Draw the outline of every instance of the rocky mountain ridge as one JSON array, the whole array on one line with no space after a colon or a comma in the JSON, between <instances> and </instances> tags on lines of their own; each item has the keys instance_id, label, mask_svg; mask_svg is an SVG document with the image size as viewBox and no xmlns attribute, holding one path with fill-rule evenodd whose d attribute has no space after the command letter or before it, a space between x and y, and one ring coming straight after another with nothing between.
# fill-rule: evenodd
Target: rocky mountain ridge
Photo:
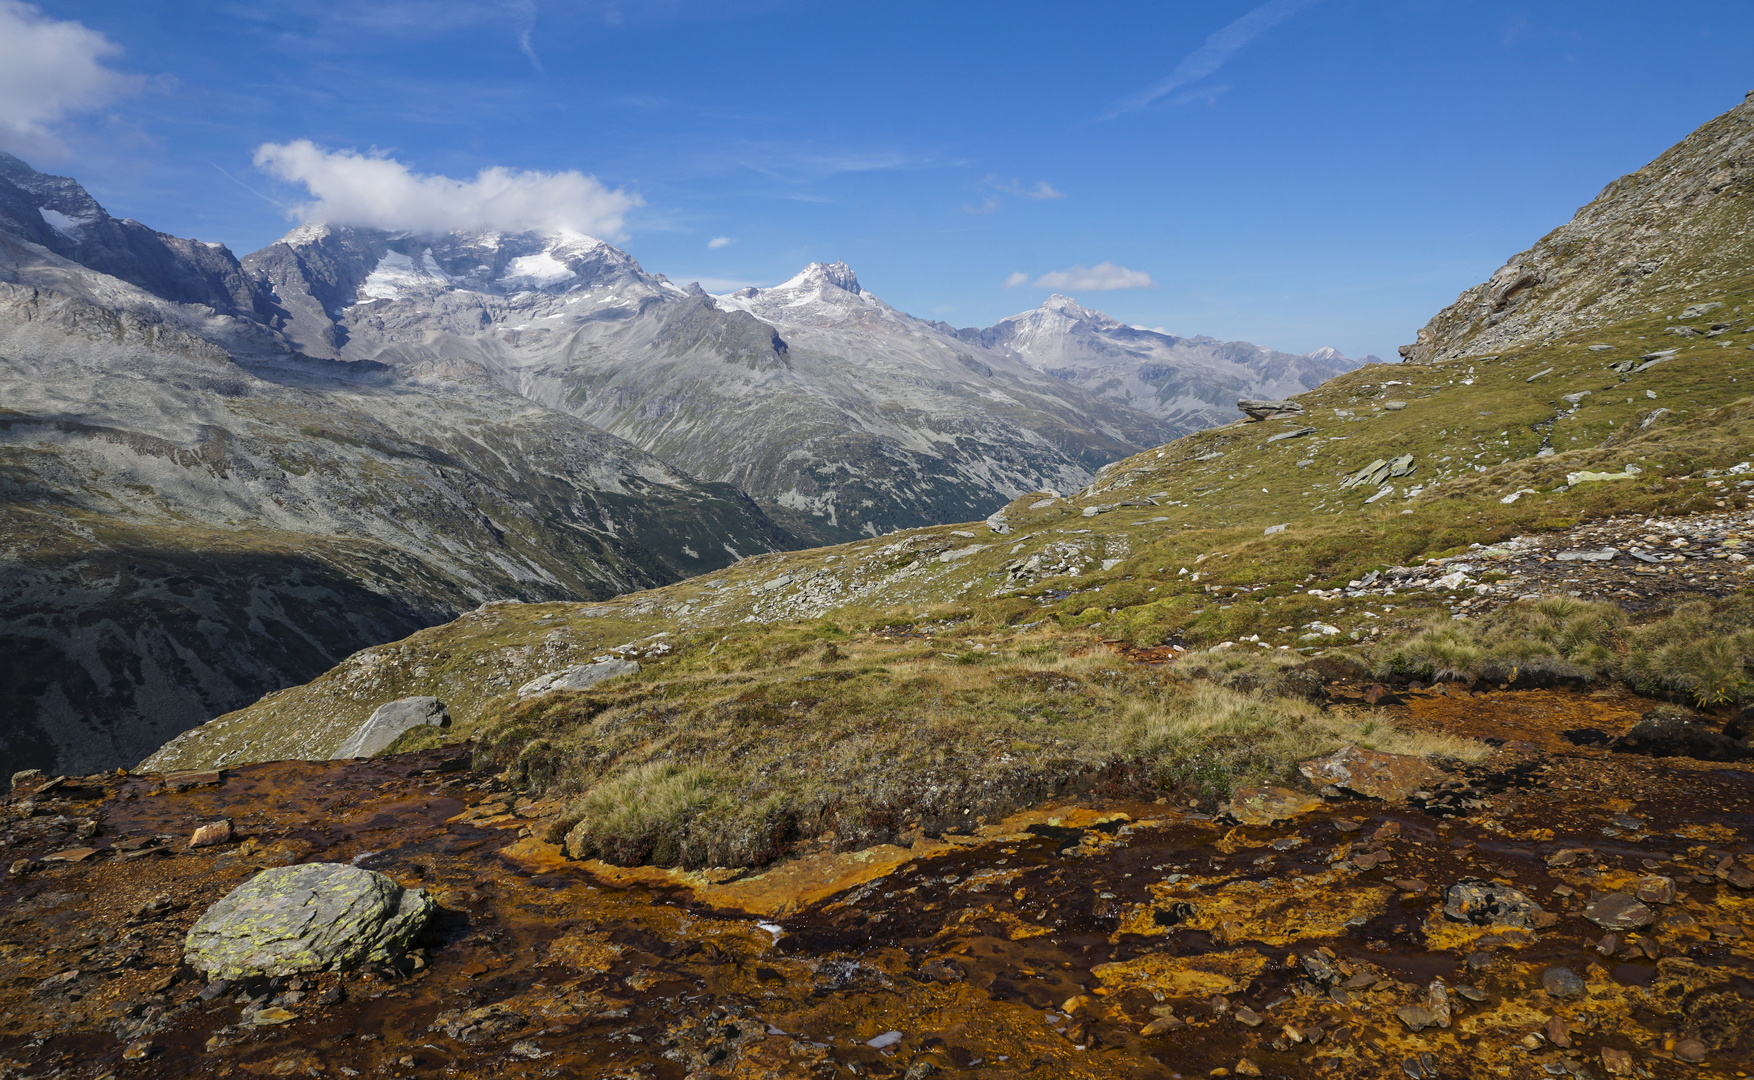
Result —
<instances>
[{"instance_id":1,"label":"rocky mountain ridge","mask_svg":"<svg viewBox=\"0 0 1754 1080\"><path fill-rule=\"evenodd\" d=\"M349 654L497 598L595 598L661 583L796 542L732 486L699 482L622 440L484 380L410 376L377 362L340 363L303 354L272 327L201 304L179 304L0 229L0 690L10 722L0 734L0 755L10 767L107 768L136 758L179 731L325 669ZM115 252L82 245L72 251L101 263Z\"/></svg>"},{"instance_id":2,"label":"rocky mountain ridge","mask_svg":"<svg viewBox=\"0 0 1754 1080\"><path fill-rule=\"evenodd\" d=\"M1467 290L1419 331L1416 341L1399 349L1403 358L1415 362L1486 354L1557 341L1637 316L1665 314L1682 337L1712 333L1708 312L1689 311L1693 297L1720 293L1748 274L1754 244L1754 90L1744 101L1702 126L1642 169L1616 179L1569 221L1505 263L1488 280Z\"/></svg>"},{"instance_id":3,"label":"rocky mountain ridge","mask_svg":"<svg viewBox=\"0 0 1754 1080\"><path fill-rule=\"evenodd\" d=\"M973 348L863 292L849 268L814 265L783 286L716 297L677 286L606 243L573 234L411 236L364 229L303 226L243 263L271 286L283 330L306 351L345 360L368 359L411 373L476 374L550 407L574 413L690 472L746 489L770 515L803 537L830 541L989 512L1017 493L1043 485L1076 486L1112 457L1162 441L1167 429L1148 416L1095 399L1004 357Z\"/></svg>"},{"instance_id":4,"label":"rocky mountain ridge","mask_svg":"<svg viewBox=\"0 0 1754 1080\"><path fill-rule=\"evenodd\" d=\"M1231 421L1237 399L1246 398L1281 399L1311 389L1330 378L1378 359L1368 356L1355 362L1330 347L1295 356L1240 341L1222 342L1207 336L1180 337L1123 323L1056 293L1033 310L1009 317L989 328L955 330L960 339L1014 356L1026 364L1103 398L1160 417L1179 435Z\"/></svg>"}]
</instances>

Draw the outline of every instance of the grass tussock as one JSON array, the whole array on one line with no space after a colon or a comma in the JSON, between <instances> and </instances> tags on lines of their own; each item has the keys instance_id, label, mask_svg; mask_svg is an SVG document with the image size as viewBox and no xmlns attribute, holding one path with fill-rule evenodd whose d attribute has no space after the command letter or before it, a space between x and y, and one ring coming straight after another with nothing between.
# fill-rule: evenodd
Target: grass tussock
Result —
<instances>
[{"instance_id":1,"label":"grass tussock","mask_svg":"<svg viewBox=\"0 0 1754 1080\"><path fill-rule=\"evenodd\" d=\"M1561 598L1513 604L1476 623L1437 618L1406 639L1380 647L1376 671L1380 676L1437 681L1518 683L1528 685L1613 677L1642 693L1677 696L1702 707L1754 701L1754 599L1744 592L1719 602L1690 601L1653 620L1635 625L1616 605Z\"/></svg>"},{"instance_id":2,"label":"grass tussock","mask_svg":"<svg viewBox=\"0 0 1754 1080\"><path fill-rule=\"evenodd\" d=\"M900 635L837 631L828 643L800 649L799 628L747 628L728 638L691 640L663 665L613 686L497 703L473 730L486 758L507 768L515 782L565 798L567 808L550 834L576 856L691 867L761 865L812 839L849 849L905 836L965 830L1044 800L1085 795L1213 803L1239 785L1291 781L1298 761L1349 744L1468 758L1471 744L1424 741L1391 728L1375 713L1323 707L1317 692L1297 694L1293 661L1215 658L1212 672L1143 667L1098 644L1057 631L1003 638L938 625L929 636L916 624Z\"/></svg>"}]
</instances>

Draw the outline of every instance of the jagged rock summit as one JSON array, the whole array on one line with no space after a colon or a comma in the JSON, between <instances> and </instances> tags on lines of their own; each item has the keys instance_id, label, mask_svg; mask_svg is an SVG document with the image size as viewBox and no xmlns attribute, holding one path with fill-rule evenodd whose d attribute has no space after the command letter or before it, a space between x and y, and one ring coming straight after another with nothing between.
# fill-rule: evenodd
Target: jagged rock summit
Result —
<instances>
[{"instance_id":1,"label":"jagged rock summit","mask_svg":"<svg viewBox=\"0 0 1754 1080\"><path fill-rule=\"evenodd\" d=\"M1743 102L1706 123L1643 168L1614 181L1572 218L1508 261L1486 281L1466 291L1418 332L1417 341L1400 349L1403 359L1419 362L1495 353L1517 347L1546 343L1640 315L1662 312L1683 323L1704 313L1683 310L1709 299L1731 279L1746 274L1754 255L1754 228L1750 227L1754 187L1754 94L1752 90Z\"/></svg>"},{"instance_id":2,"label":"jagged rock summit","mask_svg":"<svg viewBox=\"0 0 1754 1080\"><path fill-rule=\"evenodd\" d=\"M1160 417L1179 435L1229 422L1234 402L1239 398L1283 398L1306 390L1375 358L1352 361L1331 347L1300 355L1282 353L1245 342L1222 342L1206 336L1182 337L1126 324L1056 293L1037 308L1000 321L990 328L957 330L958 337L1010 355L1033 368L1077 386L1097 396Z\"/></svg>"},{"instance_id":3,"label":"jagged rock summit","mask_svg":"<svg viewBox=\"0 0 1754 1080\"><path fill-rule=\"evenodd\" d=\"M225 245L175 237L151 229L134 220L113 218L81 185L71 178L39 173L15 156L0 151L0 230L96 271L129 283L165 300L188 304L201 304L225 314L254 318L266 312L266 297Z\"/></svg>"}]
</instances>

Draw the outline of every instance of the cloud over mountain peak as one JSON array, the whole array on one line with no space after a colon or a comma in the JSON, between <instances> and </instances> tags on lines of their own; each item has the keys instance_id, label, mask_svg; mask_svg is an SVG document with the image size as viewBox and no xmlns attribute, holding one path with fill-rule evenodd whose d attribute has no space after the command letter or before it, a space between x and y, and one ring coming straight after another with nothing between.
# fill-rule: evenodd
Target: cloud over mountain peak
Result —
<instances>
[{"instance_id":1,"label":"cloud over mountain peak","mask_svg":"<svg viewBox=\"0 0 1754 1080\"><path fill-rule=\"evenodd\" d=\"M424 234L458 231L523 232L574 232L612 239L624 237L626 213L645 204L638 194L606 186L594 177L574 170L552 173L489 167L469 180L417 173L390 156L321 148L308 139L281 144L266 143L256 149L254 163L282 180L302 186L313 198L292 208L299 219Z\"/></svg>"}]
</instances>

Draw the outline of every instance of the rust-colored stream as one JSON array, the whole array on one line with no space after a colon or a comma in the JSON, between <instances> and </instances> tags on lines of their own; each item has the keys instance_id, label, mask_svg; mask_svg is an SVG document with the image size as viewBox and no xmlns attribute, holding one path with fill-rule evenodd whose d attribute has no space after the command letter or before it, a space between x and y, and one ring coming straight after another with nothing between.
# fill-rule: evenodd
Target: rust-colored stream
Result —
<instances>
[{"instance_id":1,"label":"rust-colored stream","mask_svg":"<svg viewBox=\"0 0 1754 1080\"><path fill-rule=\"evenodd\" d=\"M538 839L545 808L462 770L447 750L355 763L272 763L206 776L99 778L6 803L7 860L41 863L7 879L0 901L0 1077L70 1076L797 1077L1553 1076L1606 1076L1624 1060L1641 1075L1746 1074L1754 1049L1754 892L1734 884L1754 863L1754 773L1711 763L1630 758L1574 747L1561 732L1621 722L1634 700L1528 690L1466 699L1424 695L1399 708L1403 719L1508 741L1485 765L1453 778L1453 808L1341 799L1275 827L1239 828L1162 805L1051 806L967 836L852 854L808 853L761 876L668 875L571 863ZM203 909L263 866L317 860L355 863L433 892L446 914L404 967L210 991L179 964L182 935ZM1443 916L1444 889L1470 877L1516 887L1550 913L1533 929L1478 926ZM1659 875L1674 884L1655 924L1612 941L1579 914L1594 895L1630 890ZM1428 1005L1437 979L1451 1007L1447 1025L1412 1030L1396 1009ZM230 816L243 842L189 852L192 828ZM1552 997L1541 982L1548 966L1567 966L1584 984L1579 997Z\"/></svg>"}]
</instances>

